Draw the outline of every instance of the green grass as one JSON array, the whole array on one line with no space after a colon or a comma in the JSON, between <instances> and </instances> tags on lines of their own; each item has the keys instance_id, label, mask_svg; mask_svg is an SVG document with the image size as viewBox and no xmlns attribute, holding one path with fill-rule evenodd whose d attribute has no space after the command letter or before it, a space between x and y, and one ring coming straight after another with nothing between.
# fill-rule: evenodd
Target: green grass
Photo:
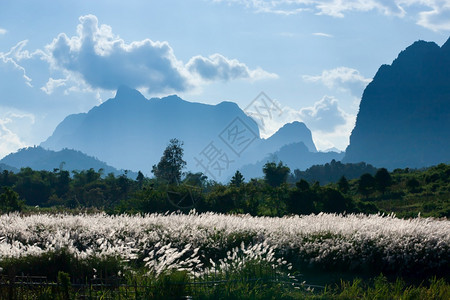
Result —
<instances>
[{"instance_id":1,"label":"green grass","mask_svg":"<svg viewBox=\"0 0 450 300\"><path fill-rule=\"evenodd\" d=\"M267 280L263 279L251 280L245 277L233 276L227 280L206 284L192 281L185 271L173 271L157 278L140 273L127 276L126 285L111 287L95 287L82 291L69 283L69 274L60 272L58 276L57 285L36 287L32 289L25 289L17 287L11 290L4 286L0 292L0 299L8 299L12 294L14 299L78 299L82 298L93 299L182 299L189 296L195 299L343 299L450 299L450 285L443 279L432 278L427 282L416 284L408 284L401 279L390 281L382 275L372 279L363 280L358 278L347 281L342 280L336 284L330 284L323 288L312 288L308 285L289 281L281 277L274 280Z\"/></svg>"}]
</instances>

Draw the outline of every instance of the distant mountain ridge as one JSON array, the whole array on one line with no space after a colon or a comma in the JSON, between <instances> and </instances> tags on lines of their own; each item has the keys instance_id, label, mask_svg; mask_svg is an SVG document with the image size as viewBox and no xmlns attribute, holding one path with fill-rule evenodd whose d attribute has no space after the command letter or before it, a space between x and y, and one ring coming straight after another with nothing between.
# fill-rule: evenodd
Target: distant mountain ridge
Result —
<instances>
[{"instance_id":1,"label":"distant mountain ridge","mask_svg":"<svg viewBox=\"0 0 450 300\"><path fill-rule=\"evenodd\" d=\"M67 148L76 149L100 159L117 168L136 170L141 170L149 176L152 165L157 164L170 139L176 138L184 142L184 157L187 162L187 169L191 171L200 171L205 173L212 179L225 178L245 163L256 161L290 143L304 142L312 152L317 151L313 142L310 130L303 123L297 122L286 125L271 137L265 140L260 138L259 130L256 122L242 111L236 103L224 101L216 105L188 102L175 95L162 98L152 98L148 100L139 92L122 85L118 90L116 96L93 108L87 113L70 115L58 125L53 134L41 144L41 147L56 150ZM210 162L207 170L203 169L201 163L205 163L206 158L202 160L202 155L214 149L218 151L216 156L229 165L215 178L212 172L217 166ZM237 133L245 131L246 136L235 137ZM224 161L227 155L228 162Z\"/></svg>"},{"instance_id":2,"label":"distant mountain ridge","mask_svg":"<svg viewBox=\"0 0 450 300\"><path fill-rule=\"evenodd\" d=\"M0 172L6 171L10 171L15 173L19 172L19 169L16 168L3 163L0 163Z\"/></svg>"},{"instance_id":3,"label":"distant mountain ridge","mask_svg":"<svg viewBox=\"0 0 450 300\"><path fill-rule=\"evenodd\" d=\"M333 160L341 160L345 154L341 152L311 152L307 146L303 142L299 142L286 145L255 163L244 165L240 170L246 179L263 177L263 166L268 162L276 161L277 162L281 161L290 168L291 172L297 169L300 170L304 170L313 165L319 165L327 163Z\"/></svg>"},{"instance_id":4,"label":"distant mountain ridge","mask_svg":"<svg viewBox=\"0 0 450 300\"><path fill-rule=\"evenodd\" d=\"M265 152L270 153L278 150L283 146L292 143L292 137L294 136L298 137L298 140L294 142L301 142L307 147L309 152L317 152L316 146L313 141L311 132L304 123L296 121L286 124L282 127L274 134L265 140L266 144L273 148L266 150L269 150Z\"/></svg>"},{"instance_id":5,"label":"distant mountain ridge","mask_svg":"<svg viewBox=\"0 0 450 300\"><path fill-rule=\"evenodd\" d=\"M23 148L14 153L9 154L0 161L0 164L4 164L12 167L18 170L25 167L29 167L35 170L43 170L52 171L56 169L62 168L69 171L80 171L92 168L97 171L103 168L103 174L107 174L112 173L117 176L124 174L124 170L118 170L95 158L87 155L79 151L65 149L58 151L47 150L40 147L29 147L27 148ZM127 175L134 179L137 174L131 172Z\"/></svg>"},{"instance_id":6,"label":"distant mountain ridge","mask_svg":"<svg viewBox=\"0 0 450 300\"><path fill-rule=\"evenodd\" d=\"M432 42L419 41L406 48L391 65L384 65L380 67L372 82L367 86L363 94L355 127L352 132L349 145L343 162L364 162L372 164L377 167L386 167L390 169L407 167L418 168L443 163L450 162L450 39L441 47Z\"/></svg>"}]
</instances>

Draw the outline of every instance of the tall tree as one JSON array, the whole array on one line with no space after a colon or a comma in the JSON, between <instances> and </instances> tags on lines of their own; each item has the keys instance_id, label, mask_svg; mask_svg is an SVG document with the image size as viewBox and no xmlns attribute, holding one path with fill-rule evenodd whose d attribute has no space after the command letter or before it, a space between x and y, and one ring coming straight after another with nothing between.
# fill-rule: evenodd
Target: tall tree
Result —
<instances>
[{"instance_id":1,"label":"tall tree","mask_svg":"<svg viewBox=\"0 0 450 300\"><path fill-rule=\"evenodd\" d=\"M142 172L140 171L138 171L138 176L137 174L136 180L138 183L139 188L141 188L143 184L143 182L145 178Z\"/></svg>"},{"instance_id":2,"label":"tall tree","mask_svg":"<svg viewBox=\"0 0 450 300\"><path fill-rule=\"evenodd\" d=\"M375 180L377 189L384 195L385 192L388 187L392 185L392 179L390 174L387 170L386 168L380 168L375 175Z\"/></svg>"},{"instance_id":3,"label":"tall tree","mask_svg":"<svg viewBox=\"0 0 450 300\"><path fill-rule=\"evenodd\" d=\"M0 195L0 211L1 213L5 213L15 211L21 211L23 207L23 202L19 200L19 195L12 188L4 186L6 187L3 188L4 192Z\"/></svg>"},{"instance_id":4,"label":"tall tree","mask_svg":"<svg viewBox=\"0 0 450 300\"><path fill-rule=\"evenodd\" d=\"M235 187L240 187L241 185L244 181L244 177L240 171L238 170L237 170L232 178L230 182L230 185L237 186Z\"/></svg>"},{"instance_id":5,"label":"tall tree","mask_svg":"<svg viewBox=\"0 0 450 300\"><path fill-rule=\"evenodd\" d=\"M374 187L375 187L375 181L374 177L370 174L368 173L366 173L362 175L361 176L358 183L358 191L367 198L372 192Z\"/></svg>"},{"instance_id":6,"label":"tall tree","mask_svg":"<svg viewBox=\"0 0 450 300\"><path fill-rule=\"evenodd\" d=\"M320 201L322 205L322 210L323 212L332 213L341 213L347 210L348 206L349 200L343 196L340 192L336 190L331 188L326 187L321 190L319 194Z\"/></svg>"},{"instance_id":7,"label":"tall tree","mask_svg":"<svg viewBox=\"0 0 450 300\"><path fill-rule=\"evenodd\" d=\"M274 162L268 162L264 165L263 170L263 171L265 175L265 179L266 183L273 187L275 187L279 186L287 181L288 176L290 172L290 169L280 161L278 165Z\"/></svg>"},{"instance_id":8,"label":"tall tree","mask_svg":"<svg viewBox=\"0 0 450 300\"><path fill-rule=\"evenodd\" d=\"M187 171L186 176L183 181L184 184L191 186L203 187L207 185L207 183L208 177L201 172L194 173L190 172L188 172Z\"/></svg>"},{"instance_id":9,"label":"tall tree","mask_svg":"<svg viewBox=\"0 0 450 300\"><path fill-rule=\"evenodd\" d=\"M184 150L183 147L183 142L175 138L170 140L169 144L164 151L163 155L160 161L157 165L153 165L152 172L158 180L162 180L167 182L171 184L177 183L181 181L182 171L186 164L186 163L183 159Z\"/></svg>"},{"instance_id":10,"label":"tall tree","mask_svg":"<svg viewBox=\"0 0 450 300\"><path fill-rule=\"evenodd\" d=\"M337 184L338 184L338 190L345 194L349 191L349 183L346 177L344 176L342 176L339 180Z\"/></svg>"},{"instance_id":11,"label":"tall tree","mask_svg":"<svg viewBox=\"0 0 450 300\"><path fill-rule=\"evenodd\" d=\"M308 191L310 189L310 185L309 184L306 180L302 179L296 183L296 185L297 189L303 192Z\"/></svg>"}]
</instances>

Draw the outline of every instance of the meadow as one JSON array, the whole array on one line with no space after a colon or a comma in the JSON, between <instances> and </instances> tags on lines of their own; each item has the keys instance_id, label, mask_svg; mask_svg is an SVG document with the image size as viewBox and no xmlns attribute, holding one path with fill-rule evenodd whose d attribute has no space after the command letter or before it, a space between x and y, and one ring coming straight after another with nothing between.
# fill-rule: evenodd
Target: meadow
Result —
<instances>
[{"instance_id":1,"label":"meadow","mask_svg":"<svg viewBox=\"0 0 450 300\"><path fill-rule=\"evenodd\" d=\"M74 281L89 277L127 276L138 273L145 277L157 279L175 272L182 272L185 280L200 279L215 273L217 279L244 272L250 266L271 269L265 276L279 275L289 277L301 275L307 284L323 283L311 275L318 272L327 273L354 274L358 276L375 276L382 273L393 278L412 278L416 280L425 280L434 276L447 278L450 267L450 222L446 219L423 218L399 219L393 215L333 214L275 217L255 217L248 215L228 215L213 213L198 213L192 211L188 214L107 215L103 214L40 214L24 215L13 213L0 215L0 267L3 274L43 275L55 279L60 271L67 272Z\"/></svg>"}]
</instances>

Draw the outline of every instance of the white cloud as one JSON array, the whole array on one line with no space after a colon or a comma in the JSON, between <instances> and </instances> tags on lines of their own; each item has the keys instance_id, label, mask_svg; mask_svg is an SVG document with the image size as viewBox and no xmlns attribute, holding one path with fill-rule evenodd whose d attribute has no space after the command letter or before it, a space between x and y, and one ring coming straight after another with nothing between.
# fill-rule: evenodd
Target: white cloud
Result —
<instances>
[{"instance_id":1,"label":"white cloud","mask_svg":"<svg viewBox=\"0 0 450 300\"><path fill-rule=\"evenodd\" d=\"M450 31L450 3L448 3L442 7L435 7L431 10L422 12L419 13L419 19L417 23L422 26L426 28L430 29L434 31Z\"/></svg>"},{"instance_id":2,"label":"white cloud","mask_svg":"<svg viewBox=\"0 0 450 300\"><path fill-rule=\"evenodd\" d=\"M325 96L320 101L315 102L313 106L303 108L298 111L299 119L303 121L312 132L313 139L316 146L319 150L324 150L335 147L341 150L345 150L349 142L349 138L355 124L356 116L348 113L339 107L339 101L333 97Z\"/></svg>"},{"instance_id":3,"label":"white cloud","mask_svg":"<svg viewBox=\"0 0 450 300\"><path fill-rule=\"evenodd\" d=\"M199 76L202 80L209 81L219 80L223 81L227 81L235 79L245 79L256 80L268 78L277 78L277 74L269 73L259 68L251 70L244 64L235 59L229 59L220 54L215 53L207 58L200 56L196 56L190 59L186 66L190 72Z\"/></svg>"},{"instance_id":4,"label":"white cloud","mask_svg":"<svg viewBox=\"0 0 450 300\"><path fill-rule=\"evenodd\" d=\"M236 3L252 9L258 12L262 12L289 15L296 14L303 12L312 12L316 14L333 16L334 17L344 17L344 13L355 11L366 11L377 10L385 14L404 16L404 11L401 5L404 1L374 0L344 0L288 0L213 0L213 2L221 2Z\"/></svg>"},{"instance_id":5,"label":"white cloud","mask_svg":"<svg viewBox=\"0 0 450 300\"><path fill-rule=\"evenodd\" d=\"M301 119L307 124L310 129L314 130L318 130L324 132L333 132L337 126L345 124L348 116L343 110L338 107L338 102L335 98L331 97L325 96L311 107L302 108L299 112Z\"/></svg>"},{"instance_id":6,"label":"white cloud","mask_svg":"<svg viewBox=\"0 0 450 300\"><path fill-rule=\"evenodd\" d=\"M302 77L305 81L312 82L319 82L323 84L330 89L337 88L344 91L349 90L353 95L360 96L362 91L366 86L373 79L366 78L360 74L358 70L346 67L339 67L334 69L328 70L324 70L321 75L303 75Z\"/></svg>"},{"instance_id":7,"label":"white cloud","mask_svg":"<svg viewBox=\"0 0 450 300\"><path fill-rule=\"evenodd\" d=\"M10 123L13 122L13 119L20 119L25 122L26 120L28 120L27 122L31 124L32 126L35 122L35 117L34 115L30 113L20 112L9 111L6 115L6 119L3 120L7 120L9 124Z\"/></svg>"},{"instance_id":8,"label":"white cloud","mask_svg":"<svg viewBox=\"0 0 450 300\"><path fill-rule=\"evenodd\" d=\"M0 158L5 156L12 152L14 152L21 148L28 146L19 136L18 134L14 132L11 128L14 122L18 124L21 120L18 123L16 119L28 119L28 123L34 123L34 115L28 114L8 113L0 118Z\"/></svg>"},{"instance_id":9,"label":"white cloud","mask_svg":"<svg viewBox=\"0 0 450 300\"><path fill-rule=\"evenodd\" d=\"M186 65L177 59L172 48L167 42L153 41L149 39L127 43L122 39L114 35L110 26L98 23L97 17L93 15L79 17L80 23L77 28L77 35L69 37L64 33L59 34L46 48L48 53L47 59L55 69L66 71L66 77L70 75L72 79L79 78L94 89L114 90L123 84L138 89L145 89L154 94L175 91L186 91L205 81L219 80L224 81L243 78L254 80L265 78L273 78L277 76L259 68L252 70L243 63L219 54L214 54L207 58L200 56L193 57ZM52 77L42 89L47 93L51 93L53 88L63 84L63 80L55 81Z\"/></svg>"},{"instance_id":10,"label":"white cloud","mask_svg":"<svg viewBox=\"0 0 450 300\"><path fill-rule=\"evenodd\" d=\"M25 40L18 43L10 49L10 51L5 53L0 51L0 62L4 63L3 67L6 68L7 66L12 67L16 70L20 71L24 80L25 84L32 88L31 80L32 81L30 77L28 76L26 71L24 67L19 64L19 61L24 58L29 56L28 52L23 50L26 45L28 41Z\"/></svg>"},{"instance_id":11,"label":"white cloud","mask_svg":"<svg viewBox=\"0 0 450 300\"><path fill-rule=\"evenodd\" d=\"M7 32L7 30L6 29L0 28L0 35L6 34Z\"/></svg>"},{"instance_id":12,"label":"white cloud","mask_svg":"<svg viewBox=\"0 0 450 300\"><path fill-rule=\"evenodd\" d=\"M334 147L342 151L344 151L348 145L350 136L353 129L355 125L356 119L356 115L347 115L346 123L341 125L336 126L332 132L325 132L318 130L312 130L312 134L313 140L318 150L326 150Z\"/></svg>"},{"instance_id":13,"label":"white cloud","mask_svg":"<svg viewBox=\"0 0 450 300\"><path fill-rule=\"evenodd\" d=\"M278 34L282 37L289 38L293 38L297 36L297 34L292 32L281 32Z\"/></svg>"},{"instance_id":14,"label":"white cloud","mask_svg":"<svg viewBox=\"0 0 450 300\"><path fill-rule=\"evenodd\" d=\"M313 33L313 35L323 37L331 38L334 36L326 33L319 32L315 32L317 33Z\"/></svg>"},{"instance_id":15,"label":"white cloud","mask_svg":"<svg viewBox=\"0 0 450 300\"><path fill-rule=\"evenodd\" d=\"M80 22L77 28L77 35L70 38L64 33L60 34L47 48L50 56L50 61L54 67L63 69L80 75L86 83L93 87L112 90L123 84L133 87L145 87L152 91L158 92L167 90L184 91L189 85L187 75L184 71L181 62L176 59L172 49L167 42L155 42L148 39L127 44L121 39L113 34L111 27L104 25L99 25L96 16L88 15L79 18Z\"/></svg>"},{"instance_id":16,"label":"white cloud","mask_svg":"<svg viewBox=\"0 0 450 300\"><path fill-rule=\"evenodd\" d=\"M48 81L45 86L41 87L41 90L45 92L45 93L49 95L53 93L56 88L66 85L67 79L55 79L51 77L50 77Z\"/></svg>"},{"instance_id":17,"label":"white cloud","mask_svg":"<svg viewBox=\"0 0 450 300\"><path fill-rule=\"evenodd\" d=\"M322 15L327 15L335 17L344 17L345 13L356 11L357 12L366 12L374 10L378 11L383 14L388 15L393 15L401 17L405 16L405 11L399 3L399 1L395 1L385 0L387 1L367 0L363 1L359 0L348 0L344 1L338 0L333 0L331 1L315 1L316 4L315 7L317 10L317 14Z\"/></svg>"},{"instance_id":18,"label":"white cloud","mask_svg":"<svg viewBox=\"0 0 450 300\"><path fill-rule=\"evenodd\" d=\"M446 0L344 0L247 0L212 0L216 2L235 3L254 10L259 13L268 13L290 15L302 13L313 13L319 15L325 15L338 18L343 18L347 14L353 12L363 12L376 11L383 15L400 17L411 16L417 20L417 24L426 28L436 31L450 31L449 19L450 1Z\"/></svg>"}]
</instances>

